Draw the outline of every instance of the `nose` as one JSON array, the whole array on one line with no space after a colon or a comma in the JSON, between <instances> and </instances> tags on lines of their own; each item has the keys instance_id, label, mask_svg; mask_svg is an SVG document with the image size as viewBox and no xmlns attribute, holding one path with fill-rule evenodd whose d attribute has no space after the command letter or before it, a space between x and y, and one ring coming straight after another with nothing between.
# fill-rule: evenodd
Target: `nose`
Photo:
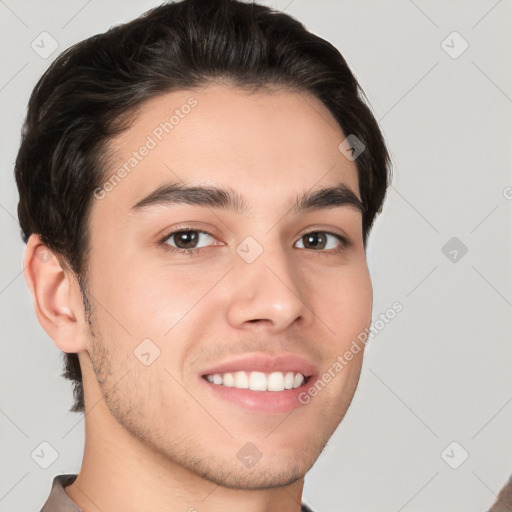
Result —
<instances>
[{"instance_id":1,"label":"nose","mask_svg":"<svg viewBox=\"0 0 512 512\"><path fill-rule=\"evenodd\" d=\"M246 328L254 324L260 325L274 332L281 332L296 322L304 327L310 324L315 316L311 307L307 302L308 294L308 282L291 255L286 253L284 249L273 244L272 250L265 248L256 260L249 262L242 257L237 257L235 267L231 273L231 291L228 297L228 321L234 328Z\"/></svg>"}]
</instances>

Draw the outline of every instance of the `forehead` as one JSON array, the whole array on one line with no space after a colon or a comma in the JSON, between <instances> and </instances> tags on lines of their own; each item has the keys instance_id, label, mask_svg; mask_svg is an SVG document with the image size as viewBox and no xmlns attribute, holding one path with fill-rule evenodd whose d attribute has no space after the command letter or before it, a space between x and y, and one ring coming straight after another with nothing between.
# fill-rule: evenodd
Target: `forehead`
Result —
<instances>
[{"instance_id":1,"label":"forehead","mask_svg":"<svg viewBox=\"0 0 512 512\"><path fill-rule=\"evenodd\" d=\"M111 156L104 182L105 197L97 206L98 214L126 215L133 205L156 188L170 182L193 184L228 186L238 190L249 202L267 210L287 201L292 196L313 188L343 182L359 197L356 163L349 160L337 149L345 137L335 119L319 99L308 93L281 90L252 93L222 85L215 85L200 89L172 91L150 100L140 107L131 127L109 143Z\"/></svg>"}]
</instances>

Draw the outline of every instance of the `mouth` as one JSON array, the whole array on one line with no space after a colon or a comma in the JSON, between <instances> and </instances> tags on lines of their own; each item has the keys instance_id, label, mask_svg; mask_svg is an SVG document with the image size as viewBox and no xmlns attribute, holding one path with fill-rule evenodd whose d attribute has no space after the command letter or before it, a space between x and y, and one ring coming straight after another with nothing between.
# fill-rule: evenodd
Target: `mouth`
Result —
<instances>
[{"instance_id":1,"label":"mouth","mask_svg":"<svg viewBox=\"0 0 512 512\"><path fill-rule=\"evenodd\" d=\"M262 392L281 392L288 390L297 389L307 384L313 376L304 374L298 371L275 371L271 372L251 371L244 371L240 370L235 372L215 373L202 375L202 378L206 380L211 384L224 387Z\"/></svg>"},{"instance_id":2,"label":"mouth","mask_svg":"<svg viewBox=\"0 0 512 512\"><path fill-rule=\"evenodd\" d=\"M233 407L254 413L263 414L280 414L289 412L309 403L300 398L307 394L306 389L314 384L320 374L319 367L307 359L292 353L271 354L262 352L242 355L218 364L212 367L206 368L199 372L200 382L204 383L206 392L212 400L218 402L220 406Z\"/></svg>"},{"instance_id":3,"label":"mouth","mask_svg":"<svg viewBox=\"0 0 512 512\"><path fill-rule=\"evenodd\" d=\"M212 401L218 401L221 407L226 406L247 412L262 415L272 415L289 413L308 404L310 400L304 400L308 395L307 389L314 384L319 375L311 375L304 377L303 373L281 372L273 372L268 376L262 372L247 372L233 373L233 378L238 380L231 385L230 377L225 378L227 374L205 374L199 380L206 386L206 390ZM285 377L290 373L294 375L293 387L287 388L281 383L281 379L286 380L289 386L292 377ZM278 378L276 374L282 374Z\"/></svg>"}]
</instances>

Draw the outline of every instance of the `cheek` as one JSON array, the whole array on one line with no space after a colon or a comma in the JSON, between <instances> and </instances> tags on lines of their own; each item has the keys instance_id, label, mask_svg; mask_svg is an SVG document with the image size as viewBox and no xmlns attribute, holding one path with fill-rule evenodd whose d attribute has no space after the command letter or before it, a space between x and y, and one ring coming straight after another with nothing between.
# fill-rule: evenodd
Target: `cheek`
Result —
<instances>
[{"instance_id":1,"label":"cheek","mask_svg":"<svg viewBox=\"0 0 512 512\"><path fill-rule=\"evenodd\" d=\"M133 261L124 263L120 262L115 271L98 277L96 281L97 297L111 316L106 319L108 323L112 323L118 332L124 332L123 336L130 336L134 343L145 338L163 339L168 331L179 322L207 291L209 283L200 281L190 273L173 269L142 260L138 263Z\"/></svg>"},{"instance_id":2,"label":"cheek","mask_svg":"<svg viewBox=\"0 0 512 512\"><path fill-rule=\"evenodd\" d=\"M343 270L337 275L324 282L323 293L318 294L319 315L329 327L338 344L348 344L367 328L371 322L373 295L371 280L366 264L360 264Z\"/></svg>"}]
</instances>

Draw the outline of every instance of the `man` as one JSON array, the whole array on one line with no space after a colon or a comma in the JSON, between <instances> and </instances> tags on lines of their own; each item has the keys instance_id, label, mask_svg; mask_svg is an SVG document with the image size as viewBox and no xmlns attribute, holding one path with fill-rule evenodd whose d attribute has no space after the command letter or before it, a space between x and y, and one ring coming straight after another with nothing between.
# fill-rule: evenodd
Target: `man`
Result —
<instances>
[{"instance_id":1,"label":"man","mask_svg":"<svg viewBox=\"0 0 512 512\"><path fill-rule=\"evenodd\" d=\"M15 171L20 197L18 212L26 247L25 275L41 325L65 356L65 376L74 382L75 404L71 410L85 413L85 451L79 475L57 475L42 511L282 511L309 510L302 502L303 480L345 415L357 387L372 310L372 287L366 261L366 242L376 215L381 211L390 175L390 161L382 135L345 60L332 45L307 31L297 20L263 6L231 0L188 0L160 6L133 21L70 47L51 65L32 93Z\"/></svg>"}]
</instances>

